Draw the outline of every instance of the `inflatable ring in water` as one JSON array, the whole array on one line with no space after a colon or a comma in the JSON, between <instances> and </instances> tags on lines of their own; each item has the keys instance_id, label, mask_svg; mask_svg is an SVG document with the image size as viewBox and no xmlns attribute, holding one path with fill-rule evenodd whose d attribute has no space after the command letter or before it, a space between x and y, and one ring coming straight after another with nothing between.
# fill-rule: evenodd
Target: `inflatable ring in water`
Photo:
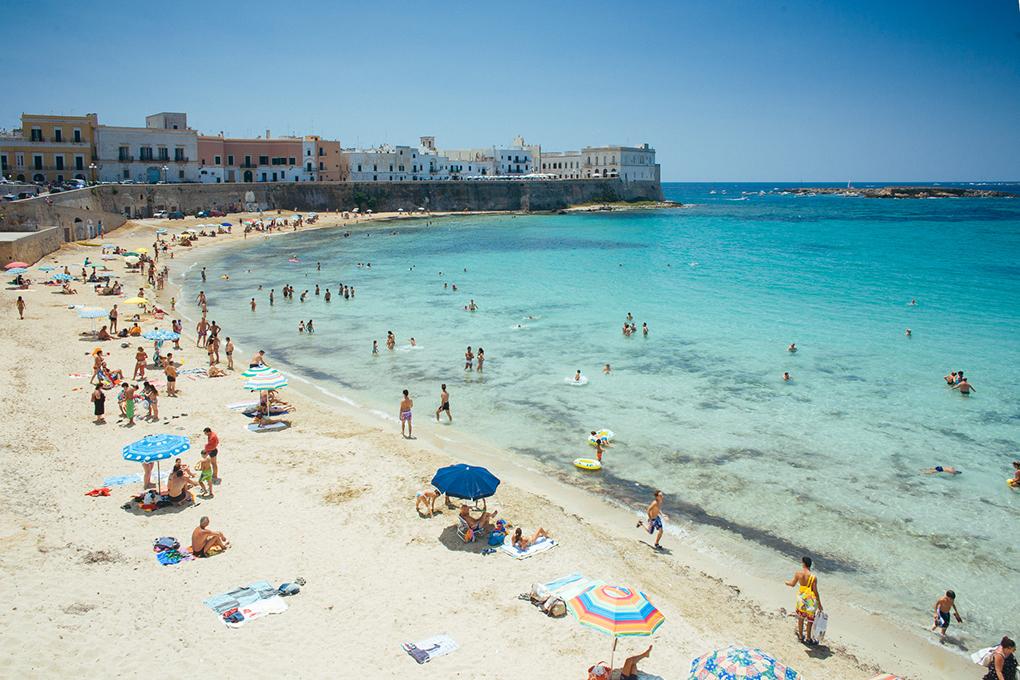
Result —
<instances>
[{"instance_id":1,"label":"inflatable ring in water","mask_svg":"<svg viewBox=\"0 0 1020 680\"><path fill-rule=\"evenodd\" d=\"M573 376L568 377L564 378L564 382L570 385L579 386L583 386L588 384L588 378L582 375L579 380L575 380Z\"/></svg>"},{"instance_id":2,"label":"inflatable ring in water","mask_svg":"<svg viewBox=\"0 0 1020 680\"><path fill-rule=\"evenodd\" d=\"M1020 489L1020 485L1015 478L1011 478L1006 480L1007 485L1012 488L1016 489Z\"/></svg>"},{"instance_id":3,"label":"inflatable ring in water","mask_svg":"<svg viewBox=\"0 0 1020 680\"><path fill-rule=\"evenodd\" d=\"M602 467L602 463L595 459L583 458L578 458L573 461L573 465L578 468L583 470L596 471L601 470Z\"/></svg>"}]
</instances>

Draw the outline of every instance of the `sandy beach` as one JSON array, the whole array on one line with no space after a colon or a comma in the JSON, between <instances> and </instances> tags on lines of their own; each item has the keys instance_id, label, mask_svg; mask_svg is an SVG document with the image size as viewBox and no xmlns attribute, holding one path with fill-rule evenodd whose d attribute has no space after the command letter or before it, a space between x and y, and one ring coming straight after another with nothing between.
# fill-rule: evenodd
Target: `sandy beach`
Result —
<instances>
[{"instance_id":1,"label":"sandy beach","mask_svg":"<svg viewBox=\"0 0 1020 680\"><path fill-rule=\"evenodd\" d=\"M281 432L250 433L247 418L225 405L250 400L238 376L256 347L237 348L234 371L221 379L182 375L177 399L160 395L160 422L119 423L114 390L108 393L106 425L94 425L89 397L90 351L101 344L111 366L130 373L140 338L97 343L78 334L91 328L68 305L108 308L119 302L124 326L130 308L121 299L99 296L78 280L79 296L60 295L59 288L34 284L29 291L3 290L0 374L5 376L0 531L0 594L7 611L0 624L0 677L132 676L157 663L171 672L307 677L585 678L588 666L609 659L612 641L568 617L554 620L518 597L536 583L575 573L645 591L667 620L652 638L621 638L615 664L653 644L651 656L639 666L651 677L686 679L692 658L732 643L762 648L811 679L866 680L881 672L917 679L979 677L980 668L924 639L923 628L904 630L825 591L825 574L819 577L831 631L823 646L812 648L799 644L793 633L794 590L693 550L669 534L662 554L652 550L649 536L635 528L635 512L566 486L482 446L463 451L425 433L412 440L401 439L396 419L383 420L293 379L283 396L296 406L294 426ZM109 498L84 495L109 477L140 472L140 466L121 459L121 447L148 434L164 433L190 436L192 448L181 457L194 468L208 427L219 433L221 484L196 507L168 508L149 513L120 507L141 490L141 482L112 487ZM456 534L456 509L443 509L432 518L418 516L413 501L439 467L455 462L485 465L503 481L488 507L527 533L543 526L560 544L550 551L519 561L499 553L483 555L484 542L465 544ZM284 612L229 630L201 600L263 578L276 586L301 576L307 583ZM203 514L233 545L222 555L162 567L153 556L152 541L159 536L174 536L185 546ZM158 263L170 266L171 286L146 294L168 310L175 276L188 264L187 250L245 246L240 228L231 235L204 238ZM125 248L151 247L158 226L177 231L205 220L129 222L105 240ZM458 642L459 650L419 667L399 645L445 633ZM79 273L84 257L98 258L100 248L68 244L44 262ZM194 323L186 323L177 358L185 369L207 366L205 350L194 345ZM117 259L107 263L130 297L143 282ZM380 213L346 226L355 230L398 215ZM339 215L322 215L314 228L340 228ZM20 293L28 305L20 322L14 302ZM143 329L170 326L148 318ZM785 579L799 566L782 565ZM235 225L251 215L229 215ZM424 404L416 417L432 417Z\"/></svg>"}]
</instances>

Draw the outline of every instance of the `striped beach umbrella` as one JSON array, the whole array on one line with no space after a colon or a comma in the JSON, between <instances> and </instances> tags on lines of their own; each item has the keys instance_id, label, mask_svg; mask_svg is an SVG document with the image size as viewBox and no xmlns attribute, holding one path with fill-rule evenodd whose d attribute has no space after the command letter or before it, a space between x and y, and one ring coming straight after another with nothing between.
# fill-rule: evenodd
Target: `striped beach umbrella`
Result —
<instances>
[{"instance_id":1,"label":"striped beach umbrella","mask_svg":"<svg viewBox=\"0 0 1020 680\"><path fill-rule=\"evenodd\" d=\"M159 461L176 456L190 449L190 442L187 437L167 434L147 435L142 439L127 445L123 447L122 452L123 458L128 461L146 463L157 462L157 492L161 492L159 485L160 474Z\"/></svg>"},{"instance_id":2,"label":"striped beach umbrella","mask_svg":"<svg viewBox=\"0 0 1020 680\"><path fill-rule=\"evenodd\" d=\"M154 329L141 334L144 338L155 341L173 341L177 340L181 337L178 333L164 329Z\"/></svg>"},{"instance_id":3,"label":"striped beach umbrella","mask_svg":"<svg viewBox=\"0 0 1020 680\"><path fill-rule=\"evenodd\" d=\"M759 649L733 646L720 650L716 650L692 660L689 680L798 680L802 677L796 671Z\"/></svg>"},{"instance_id":4,"label":"striped beach umbrella","mask_svg":"<svg viewBox=\"0 0 1020 680\"><path fill-rule=\"evenodd\" d=\"M247 369L241 373L241 377L250 378L267 375L275 375L280 373L277 369L263 365L259 365Z\"/></svg>"},{"instance_id":5,"label":"striped beach umbrella","mask_svg":"<svg viewBox=\"0 0 1020 680\"><path fill-rule=\"evenodd\" d=\"M279 389L288 385L288 381L282 373L276 372L276 375L262 375L249 378L244 384L244 388L253 391L266 391Z\"/></svg>"},{"instance_id":6,"label":"striped beach umbrella","mask_svg":"<svg viewBox=\"0 0 1020 680\"><path fill-rule=\"evenodd\" d=\"M891 674L881 674L870 679L873 680L904 680L899 676Z\"/></svg>"},{"instance_id":7,"label":"striped beach umbrella","mask_svg":"<svg viewBox=\"0 0 1020 680\"><path fill-rule=\"evenodd\" d=\"M6 270L7 274L12 275L16 275L23 274L29 271L26 267L15 267Z\"/></svg>"},{"instance_id":8,"label":"striped beach umbrella","mask_svg":"<svg viewBox=\"0 0 1020 680\"><path fill-rule=\"evenodd\" d=\"M613 637L647 636L653 634L664 621L664 616L647 598L645 594L632 588L621 586L603 585L584 592L569 601L567 606L581 624L588 626Z\"/></svg>"}]
</instances>

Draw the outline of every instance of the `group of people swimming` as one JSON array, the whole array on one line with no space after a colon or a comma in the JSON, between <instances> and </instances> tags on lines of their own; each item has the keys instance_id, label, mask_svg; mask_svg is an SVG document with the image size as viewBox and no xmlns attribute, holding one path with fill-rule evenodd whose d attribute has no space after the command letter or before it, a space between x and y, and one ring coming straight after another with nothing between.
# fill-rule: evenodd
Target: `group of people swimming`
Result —
<instances>
[{"instance_id":1,"label":"group of people swimming","mask_svg":"<svg viewBox=\"0 0 1020 680\"><path fill-rule=\"evenodd\" d=\"M948 386L954 390L958 390L962 395L967 396L976 391L965 376L963 370L958 371L952 371L943 378Z\"/></svg>"},{"instance_id":2,"label":"group of people swimming","mask_svg":"<svg viewBox=\"0 0 1020 680\"><path fill-rule=\"evenodd\" d=\"M633 320L633 315L628 311L622 330L623 336L628 337L635 335L638 331L637 325ZM648 336L649 330L647 322L642 322L641 333L644 336Z\"/></svg>"}]
</instances>

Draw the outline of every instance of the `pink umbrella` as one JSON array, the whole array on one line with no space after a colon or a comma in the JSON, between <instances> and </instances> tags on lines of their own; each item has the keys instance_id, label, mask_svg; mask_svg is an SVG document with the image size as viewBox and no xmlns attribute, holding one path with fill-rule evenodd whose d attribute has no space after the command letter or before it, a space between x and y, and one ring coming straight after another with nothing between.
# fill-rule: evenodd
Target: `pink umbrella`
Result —
<instances>
[{"instance_id":1,"label":"pink umbrella","mask_svg":"<svg viewBox=\"0 0 1020 680\"><path fill-rule=\"evenodd\" d=\"M26 263L18 261L14 261L5 265L5 270L9 269L18 268L28 268L30 265Z\"/></svg>"}]
</instances>

